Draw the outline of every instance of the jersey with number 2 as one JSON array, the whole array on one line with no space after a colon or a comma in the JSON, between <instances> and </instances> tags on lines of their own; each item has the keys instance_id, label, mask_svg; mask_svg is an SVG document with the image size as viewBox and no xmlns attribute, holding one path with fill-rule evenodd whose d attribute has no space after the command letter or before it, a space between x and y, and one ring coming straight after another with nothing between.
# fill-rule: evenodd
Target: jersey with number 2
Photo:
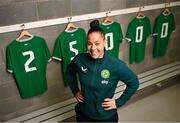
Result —
<instances>
[{"instance_id":1,"label":"jersey with number 2","mask_svg":"<svg viewBox=\"0 0 180 123\"><path fill-rule=\"evenodd\" d=\"M127 32L126 34L126 38L130 43L130 50L129 59L131 65L134 62L140 62L144 60L145 53L146 41L147 37L151 34L151 30L150 21L148 17L144 16L145 17L136 17L132 20L128 26Z\"/></svg>"},{"instance_id":2,"label":"jersey with number 2","mask_svg":"<svg viewBox=\"0 0 180 123\"><path fill-rule=\"evenodd\" d=\"M50 53L46 43L44 39L40 37L36 36L32 36L32 37L26 40L20 40L22 41L15 40L13 41L7 46L6 51L6 62L7 70L14 75L18 89L22 98L26 98L34 96L41 94L47 90L46 70L46 68L47 64L50 59Z\"/></svg>"}]
</instances>

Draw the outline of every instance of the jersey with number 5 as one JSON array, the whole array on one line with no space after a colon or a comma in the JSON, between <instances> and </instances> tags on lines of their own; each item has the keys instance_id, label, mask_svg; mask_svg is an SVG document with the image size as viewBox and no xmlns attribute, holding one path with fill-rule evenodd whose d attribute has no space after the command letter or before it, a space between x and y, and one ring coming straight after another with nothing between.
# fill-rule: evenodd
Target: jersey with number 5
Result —
<instances>
[{"instance_id":1,"label":"jersey with number 5","mask_svg":"<svg viewBox=\"0 0 180 123\"><path fill-rule=\"evenodd\" d=\"M40 37L36 36L32 36L31 38L24 40L19 41L17 40L12 41L7 47L6 50L6 62L7 70L14 75L18 89L22 98L26 98L38 95L44 93L47 89L46 71L46 67L48 62L50 59L50 53L46 43L44 39Z\"/></svg>"},{"instance_id":2,"label":"jersey with number 5","mask_svg":"<svg viewBox=\"0 0 180 123\"><path fill-rule=\"evenodd\" d=\"M129 61L131 65L134 62L140 62L144 60L145 52L146 43L147 37L151 34L151 30L150 21L148 17L144 16L145 17L136 17L132 20L128 26L127 32L126 34L126 38L130 43L130 48Z\"/></svg>"},{"instance_id":3,"label":"jersey with number 5","mask_svg":"<svg viewBox=\"0 0 180 123\"><path fill-rule=\"evenodd\" d=\"M169 42L170 36L173 31L175 31L175 24L174 15L172 13L166 14L164 14L163 12L156 18L153 32L153 35L155 35L155 41L154 45L153 54L154 58L159 57L163 57L165 54L166 53Z\"/></svg>"},{"instance_id":4,"label":"jersey with number 5","mask_svg":"<svg viewBox=\"0 0 180 123\"><path fill-rule=\"evenodd\" d=\"M121 28L120 24L114 21L111 23L102 23L100 26L103 30L105 34L106 41L105 48L107 53L117 58L118 58L119 54L119 46L122 41L123 37Z\"/></svg>"},{"instance_id":5,"label":"jersey with number 5","mask_svg":"<svg viewBox=\"0 0 180 123\"><path fill-rule=\"evenodd\" d=\"M66 30L61 33L56 40L56 42L54 48L53 55L53 59L55 59L61 61L62 59L62 68L63 78L66 86L67 85L68 85L67 81L65 79L64 75L66 71L67 66L68 66L71 61L78 53L82 53L86 52L87 49L86 36L85 30L81 28L77 28L77 29L70 31L68 31Z\"/></svg>"}]
</instances>

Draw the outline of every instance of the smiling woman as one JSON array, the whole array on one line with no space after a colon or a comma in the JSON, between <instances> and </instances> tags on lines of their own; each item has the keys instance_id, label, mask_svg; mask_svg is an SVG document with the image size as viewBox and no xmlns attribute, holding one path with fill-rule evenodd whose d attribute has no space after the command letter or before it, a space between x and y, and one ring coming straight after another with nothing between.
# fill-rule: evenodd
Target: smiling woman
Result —
<instances>
[{"instance_id":1,"label":"smiling woman","mask_svg":"<svg viewBox=\"0 0 180 123\"><path fill-rule=\"evenodd\" d=\"M96 20L94 21L90 24L91 28L88 32L88 51L92 58L96 59L97 58L102 58L104 54L105 40L105 35L103 31L99 26L98 28L99 22L100 21Z\"/></svg>"},{"instance_id":2,"label":"smiling woman","mask_svg":"<svg viewBox=\"0 0 180 123\"><path fill-rule=\"evenodd\" d=\"M76 114L76 118L77 122L118 122L117 108L125 104L136 91L138 89L139 83L137 77L127 66L124 62L114 57L107 54L105 50L105 36L103 30L99 26L99 21L95 20L90 23L90 28L87 35L88 40L87 45L88 43L88 53L82 53L77 55L72 61L69 65L66 72L66 78L70 85L71 90L78 102L78 103L75 107ZM114 95L119 79L127 85L125 90L121 96L117 99L114 99ZM78 87L78 79L80 83L81 88ZM78 73L78 78L77 77Z\"/></svg>"}]
</instances>

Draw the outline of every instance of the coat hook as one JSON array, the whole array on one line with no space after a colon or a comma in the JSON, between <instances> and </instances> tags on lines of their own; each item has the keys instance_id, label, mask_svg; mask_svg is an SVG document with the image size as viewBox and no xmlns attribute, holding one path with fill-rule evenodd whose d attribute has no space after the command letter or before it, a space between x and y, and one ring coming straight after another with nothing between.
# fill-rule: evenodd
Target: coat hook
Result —
<instances>
[{"instance_id":1,"label":"coat hook","mask_svg":"<svg viewBox=\"0 0 180 123\"><path fill-rule=\"evenodd\" d=\"M143 6L141 6L140 8L139 6L139 11L143 11L141 10L145 7Z\"/></svg>"},{"instance_id":2,"label":"coat hook","mask_svg":"<svg viewBox=\"0 0 180 123\"><path fill-rule=\"evenodd\" d=\"M169 6L170 4L170 2L165 2L165 8Z\"/></svg>"},{"instance_id":3,"label":"coat hook","mask_svg":"<svg viewBox=\"0 0 180 123\"><path fill-rule=\"evenodd\" d=\"M70 23L72 19L72 17L68 17L67 20L68 18L68 23Z\"/></svg>"},{"instance_id":4,"label":"coat hook","mask_svg":"<svg viewBox=\"0 0 180 123\"><path fill-rule=\"evenodd\" d=\"M109 16L109 15L111 12L112 11L107 11L106 13L106 17Z\"/></svg>"},{"instance_id":5,"label":"coat hook","mask_svg":"<svg viewBox=\"0 0 180 123\"><path fill-rule=\"evenodd\" d=\"M25 24L21 24L23 25L20 25L22 31L23 30L25 29Z\"/></svg>"}]
</instances>

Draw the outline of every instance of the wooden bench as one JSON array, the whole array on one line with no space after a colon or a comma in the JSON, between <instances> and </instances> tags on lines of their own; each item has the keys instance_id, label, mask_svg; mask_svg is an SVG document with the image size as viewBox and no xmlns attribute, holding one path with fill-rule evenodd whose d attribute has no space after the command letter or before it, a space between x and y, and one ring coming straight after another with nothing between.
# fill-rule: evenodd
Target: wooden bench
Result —
<instances>
[{"instance_id":1,"label":"wooden bench","mask_svg":"<svg viewBox=\"0 0 180 123\"><path fill-rule=\"evenodd\" d=\"M53 105L39 110L33 112L16 118L10 120L7 122L57 122L62 121L75 115L74 107L76 104L76 99L74 98L72 98L67 100ZM156 84L171 77L172 77L176 76L180 74L180 61L179 61L177 62L176 62L162 66L146 72L139 74L138 77L140 81L140 86L138 90L142 89L151 85ZM121 82L119 82L117 88L116 87L115 98L116 98L120 96L125 88L125 85Z\"/></svg>"}]
</instances>

